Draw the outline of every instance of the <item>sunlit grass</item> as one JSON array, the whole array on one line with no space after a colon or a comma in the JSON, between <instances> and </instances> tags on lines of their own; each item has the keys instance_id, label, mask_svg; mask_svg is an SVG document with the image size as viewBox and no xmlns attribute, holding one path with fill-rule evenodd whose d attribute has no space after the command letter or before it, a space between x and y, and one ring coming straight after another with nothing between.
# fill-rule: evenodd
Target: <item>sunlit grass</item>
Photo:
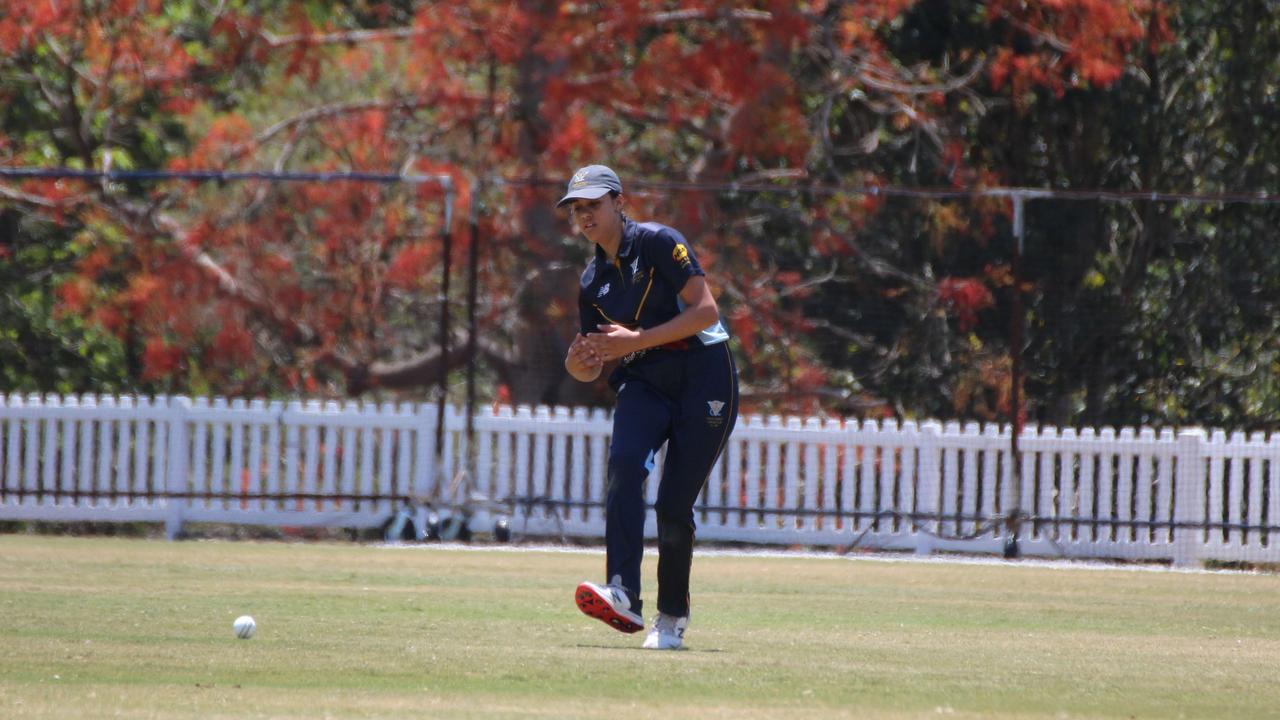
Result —
<instances>
[{"instance_id":1,"label":"sunlit grass","mask_svg":"<svg viewBox=\"0 0 1280 720\"><path fill-rule=\"evenodd\" d=\"M576 582L603 574L600 553L383 547L351 544L184 542L0 535L0 717L608 717L612 718L931 717L1275 717L1280 695L1273 671L1280 666L1280 576L1207 574L879 561L842 558L709 556L695 557L693 621L684 653L640 651L641 635L625 636L579 614L571 600ZM255 616L259 633L251 641L236 640L231 625L241 613ZM652 560L645 595L653 603Z\"/></svg>"}]
</instances>

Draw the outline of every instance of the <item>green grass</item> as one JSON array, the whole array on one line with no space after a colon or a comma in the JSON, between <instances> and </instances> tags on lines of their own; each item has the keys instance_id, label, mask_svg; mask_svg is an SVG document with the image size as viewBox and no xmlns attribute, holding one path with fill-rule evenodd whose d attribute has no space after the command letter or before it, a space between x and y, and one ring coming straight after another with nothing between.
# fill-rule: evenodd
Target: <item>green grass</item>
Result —
<instances>
[{"instance_id":1,"label":"green grass","mask_svg":"<svg viewBox=\"0 0 1280 720\"><path fill-rule=\"evenodd\" d=\"M350 544L248 543L0 535L0 717L237 717L483 717L736 718L1015 718L1274 718L1280 705L1280 576L1089 570L1025 566L870 561L844 558L696 556L693 619L686 652L660 653L639 650L640 636L624 636L578 613L571 600L577 581L602 575L602 554L380 547ZM231 624L241 613L255 616L259 634L249 642L235 639ZM646 597L653 601L653 557L649 558Z\"/></svg>"}]
</instances>

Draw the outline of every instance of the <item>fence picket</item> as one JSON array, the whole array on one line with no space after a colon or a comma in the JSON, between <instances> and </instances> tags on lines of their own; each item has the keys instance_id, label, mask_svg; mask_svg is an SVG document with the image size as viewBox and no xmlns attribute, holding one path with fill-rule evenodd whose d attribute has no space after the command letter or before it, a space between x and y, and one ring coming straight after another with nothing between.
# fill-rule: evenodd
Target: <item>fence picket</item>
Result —
<instances>
[{"instance_id":1,"label":"fence picket","mask_svg":"<svg viewBox=\"0 0 1280 720\"><path fill-rule=\"evenodd\" d=\"M374 428L369 420L372 412L368 407L362 407L356 411L356 415L361 421L358 433L360 448L360 486L369 489L370 495L375 492L374 481L375 477L374 462Z\"/></svg>"},{"instance_id":2,"label":"fence picket","mask_svg":"<svg viewBox=\"0 0 1280 720\"><path fill-rule=\"evenodd\" d=\"M149 473L154 460L149 451L151 444L151 429L150 412L154 407L154 399L143 397L138 400L139 417L135 424L132 465L133 473L133 481L123 499L123 504L131 506L136 505L140 498L145 497L148 487Z\"/></svg>"},{"instance_id":3,"label":"fence picket","mask_svg":"<svg viewBox=\"0 0 1280 720\"><path fill-rule=\"evenodd\" d=\"M27 448L27 464L24 470L24 487L28 493L27 500L33 503L44 502L45 493L58 486L72 486L76 481L76 473L78 456L79 428L83 420L77 420L75 415L68 415L63 421L63 431L60 436L63 443L63 457L58 478L40 478L41 482L36 481L36 457L40 457L37 444L40 440L40 423L34 420L28 420L26 424ZM79 400L75 397L69 397L63 403L63 407L74 410L79 410ZM31 405L41 406L41 401L34 397Z\"/></svg>"},{"instance_id":4,"label":"fence picket","mask_svg":"<svg viewBox=\"0 0 1280 720\"><path fill-rule=\"evenodd\" d=\"M419 405L417 412L419 432L416 454L417 464L415 475L419 497L439 499L441 491L440 484L443 471L440 454L443 450L438 446L442 439L437 432L438 413L434 406Z\"/></svg>"},{"instance_id":5,"label":"fence picket","mask_svg":"<svg viewBox=\"0 0 1280 720\"><path fill-rule=\"evenodd\" d=\"M1078 467L1081 461L1078 452L1074 450L1077 433L1074 428L1065 428L1061 433L1064 449L1058 453L1057 473L1059 489L1056 510L1058 518L1071 518L1078 517L1078 500L1079 494ZM1078 522L1073 521L1069 523L1058 523L1058 537L1062 539L1077 540L1079 529Z\"/></svg>"},{"instance_id":6,"label":"fence picket","mask_svg":"<svg viewBox=\"0 0 1280 720\"><path fill-rule=\"evenodd\" d=\"M284 409L283 403L274 401L269 404L267 411L273 417L266 427L267 435L264 464L266 472L264 480L265 490L271 499L263 501L258 508L262 510L283 508L282 504L277 498L281 492L280 471L281 428L282 424L281 416Z\"/></svg>"},{"instance_id":7,"label":"fence picket","mask_svg":"<svg viewBox=\"0 0 1280 720\"><path fill-rule=\"evenodd\" d=\"M531 445L529 433L521 430L531 428L533 416L532 409L527 406L519 406L516 412L516 417L519 422L516 427L514 468L515 466L515 482L514 489L516 496L531 500L536 494L531 485L530 467L531 463L530 450Z\"/></svg>"},{"instance_id":8,"label":"fence picket","mask_svg":"<svg viewBox=\"0 0 1280 720\"><path fill-rule=\"evenodd\" d=\"M318 476L321 467L320 454L320 427L309 423L304 426L305 438L305 444L302 456L302 473L298 481L298 493L303 496L317 493L319 489L318 485L319 481ZM318 414L320 410L319 402L308 402L304 411L308 414ZM319 507L299 497L297 505L299 510L309 506Z\"/></svg>"},{"instance_id":9,"label":"fence picket","mask_svg":"<svg viewBox=\"0 0 1280 720\"><path fill-rule=\"evenodd\" d=\"M763 506L764 510L777 510L781 504L779 482L782 447L782 442L778 440L769 440L765 448L765 496ZM780 515L771 512L764 515L762 521L766 527L772 528L780 527L784 520ZM781 416L771 416L768 421L768 426L773 436L778 436L777 431L783 428Z\"/></svg>"},{"instance_id":10,"label":"fence picket","mask_svg":"<svg viewBox=\"0 0 1280 720\"><path fill-rule=\"evenodd\" d=\"M783 444L783 476L782 501L778 508L799 508L801 501L801 492L804 481L800 474L800 460L805 442L795 436L793 431L792 438ZM792 529L804 528L802 516L787 517L779 515L782 526ZM801 419L794 417L788 417L786 423L788 430L797 431L802 428Z\"/></svg>"},{"instance_id":11,"label":"fence picket","mask_svg":"<svg viewBox=\"0 0 1280 720\"><path fill-rule=\"evenodd\" d=\"M1229 542L1233 545L1241 545L1243 541L1243 533L1239 525L1244 519L1243 511L1245 491L1245 466L1247 462L1244 458L1232 457L1230 464L1227 513L1224 522L1235 526L1228 531ZM1232 433L1229 442L1234 446L1239 447L1245 443L1244 432L1237 431Z\"/></svg>"},{"instance_id":12,"label":"fence picket","mask_svg":"<svg viewBox=\"0 0 1280 720\"><path fill-rule=\"evenodd\" d=\"M1037 451L1036 494L1035 512L1041 519L1039 535L1046 535L1056 540L1060 537L1060 528L1054 502L1058 489L1055 472L1056 464L1056 451L1047 448ZM1056 434L1053 428L1040 428L1034 428L1038 438L1052 441ZM1045 443L1037 443L1037 447L1043 448Z\"/></svg>"},{"instance_id":13,"label":"fence picket","mask_svg":"<svg viewBox=\"0 0 1280 720\"><path fill-rule=\"evenodd\" d=\"M233 502L232 505L244 509L247 505L247 501L243 496L249 491L244 456L245 422L235 421L227 424L230 432L230 455L228 476L229 494L240 497L239 503ZM231 410L236 414L243 416L246 406L245 399L237 398L231 402Z\"/></svg>"},{"instance_id":14,"label":"fence picket","mask_svg":"<svg viewBox=\"0 0 1280 720\"><path fill-rule=\"evenodd\" d=\"M880 500L877 496L879 488L877 474L875 470L875 445L863 439L859 446L860 455L859 470L859 511L863 514L860 525L864 528L877 529L879 518L875 515L880 509ZM862 428L864 436L872 431L873 426L870 421L864 421Z\"/></svg>"},{"instance_id":15,"label":"fence picket","mask_svg":"<svg viewBox=\"0 0 1280 720\"><path fill-rule=\"evenodd\" d=\"M566 433L556 432L551 436L550 461L550 470L547 481L548 485L547 492L552 501L557 503L555 507L562 517L570 517L575 514L568 506L559 504L567 498L565 483L568 466L568 437ZM554 409L554 416L549 412L545 417L549 420L554 417L553 421L557 426L563 427L569 419L569 408L559 407Z\"/></svg>"},{"instance_id":16,"label":"fence picket","mask_svg":"<svg viewBox=\"0 0 1280 720\"><path fill-rule=\"evenodd\" d=\"M1247 499L1247 524L1253 528L1263 525L1263 487L1265 483L1263 468L1264 463L1262 457L1251 457L1249 464ZM1265 449L1266 443L1263 433L1255 432L1250 437L1248 441L1249 446L1261 450ZM1261 533L1255 529L1251 529L1245 532L1244 543L1258 545Z\"/></svg>"},{"instance_id":17,"label":"fence picket","mask_svg":"<svg viewBox=\"0 0 1280 720\"><path fill-rule=\"evenodd\" d=\"M546 499L551 497L552 488L548 487L549 481L550 439L546 433L535 433L533 441L532 469L530 479L530 494ZM534 418L538 426L545 427L551 420L550 409L546 406L540 405L534 408ZM562 514L563 507L552 505L551 510L557 514Z\"/></svg>"},{"instance_id":18,"label":"fence picket","mask_svg":"<svg viewBox=\"0 0 1280 720\"><path fill-rule=\"evenodd\" d=\"M43 453L42 476L42 486L47 487L52 487L59 482L57 473L58 435L58 423L51 417L41 423L43 434L41 445ZM72 489L78 492L93 487L92 479L86 477L82 474L79 478L61 480L62 487ZM47 406L52 409L60 406L60 400L56 396L48 399ZM100 477L109 477L108 473L100 473Z\"/></svg>"},{"instance_id":19,"label":"fence picket","mask_svg":"<svg viewBox=\"0 0 1280 720\"><path fill-rule=\"evenodd\" d=\"M133 448L137 440L135 420L122 420L120 424L117 451L117 464L118 468L110 501L113 505L121 501L117 499L123 496L127 496L130 490L130 479L132 475L132 463L134 456ZM137 403L133 397L125 397L120 399L122 413L133 413L137 411Z\"/></svg>"},{"instance_id":20,"label":"fence picket","mask_svg":"<svg viewBox=\"0 0 1280 720\"><path fill-rule=\"evenodd\" d=\"M1225 458L1223 453L1226 442L1225 432L1216 429L1212 434L1209 441L1210 461L1206 487L1207 495L1207 521L1212 524L1223 524L1226 519L1223 498L1227 480L1225 476ZM1209 545L1222 545L1226 538L1226 529L1220 526L1216 528L1210 528L1208 540Z\"/></svg>"},{"instance_id":21,"label":"fence picket","mask_svg":"<svg viewBox=\"0 0 1280 720\"><path fill-rule=\"evenodd\" d=\"M1116 516L1122 523L1119 531L1120 539L1125 542L1132 542L1135 534L1133 526L1123 524L1124 521L1134 520L1135 491L1138 481L1136 469L1137 463L1136 453L1127 450L1120 453L1120 468L1118 477L1117 494L1116 498L1117 510ZM1121 430L1120 435L1121 447L1131 447L1135 438L1134 428L1126 427Z\"/></svg>"},{"instance_id":22,"label":"fence picket","mask_svg":"<svg viewBox=\"0 0 1280 720\"><path fill-rule=\"evenodd\" d=\"M1156 473L1157 460L1154 449L1142 452L1139 458L1135 504L1135 519L1149 523L1153 518L1153 505L1155 497ZM1139 442L1146 446L1155 446L1156 440L1155 430L1143 427L1139 434ZM1150 541L1151 525L1135 526L1136 536L1145 541Z\"/></svg>"},{"instance_id":23,"label":"fence picket","mask_svg":"<svg viewBox=\"0 0 1280 720\"><path fill-rule=\"evenodd\" d=\"M1104 449L1099 459L1097 482L1098 506L1097 518L1102 521L1109 521L1114 518L1115 481L1116 453L1109 448L1114 448L1115 440L1115 432L1113 428L1104 427L1100 434ZM1115 538L1115 526L1108 522L1099 523L1099 532L1103 540L1109 542Z\"/></svg>"},{"instance_id":24,"label":"fence picket","mask_svg":"<svg viewBox=\"0 0 1280 720\"><path fill-rule=\"evenodd\" d=\"M379 413L379 423L384 425L377 430L378 446L377 474L361 478L360 493L367 496L388 496L393 494L393 456L397 431L383 424L384 419L394 414L394 407L388 403L381 405ZM358 504L361 510L368 511L374 508L374 500L365 499Z\"/></svg>"},{"instance_id":25,"label":"fence picket","mask_svg":"<svg viewBox=\"0 0 1280 720\"><path fill-rule=\"evenodd\" d=\"M20 476L21 450L21 421L15 418L11 418L6 421L7 428L5 452L5 473L3 487L7 494L12 491L18 495L18 504L25 504L26 500L21 494ZM4 403L4 410L18 410L24 407L21 398L12 394Z\"/></svg>"},{"instance_id":26,"label":"fence picket","mask_svg":"<svg viewBox=\"0 0 1280 720\"><path fill-rule=\"evenodd\" d=\"M166 508L165 523L167 537L172 540L180 536L184 518L190 506L188 469L189 463L189 453L188 422L191 404L190 399L185 397L169 398L166 416L164 436L167 456L166 473L163 486L165 497L159 506Z\"/></svg>"},{"instance_id":27,"label":"fence picket","mask_svg":"<svg viewBox=\"0 0 1280 720\"><path fill-rule=\"evenodd\" d=\"M95 423L92 418L97 408L97 397L90 395L82 397L81 405L87 412L87 418L79 421L79 457L76 475L71 482L60 483L58 487L45 489L54 491L54 502L61 502L61 498L71 495L75 492L81 482L93 483L93 468L97 447L93 431Z\"/></svg>"},{"instance_id":28,"label":"fence picket","mask_svg":"<svg viewBox=\"0 0 1280 720\"><path fill-rule=\"evenodd\" d=\"M799 527L811 532L821 526L816 512L820 509L821 470L818 458L820 441L821 419L814 417L804 420L804 427L807 432L812 434L812 438L805 441L803 447L803 469L797 468L803 508L811 513L809 516L798 515ZM800 462L800 453L796 453L796 462ZM800 507L800 505L791 505L788 507Z\"/></svg>"},{"instance_id":29,"label":"fence picket","mask_svg":"<svg viewBox=\"0 0 1280 720\"><path fill-rule=\"evenodd\" d=\"M1173 518L1172 512L1174 472L1174 454L1168 451L1173 447L1176 435L1171 428L1165 428L1160 431L1159 441L1161 452L1158 469L1155 479L1155 509L1151 519L1157 523L1169 523ZM1153 527L1152 542L1172 543L1174 539L1172 528L1167 525Z\"/></svg>"},{"instance_id":30,"label":"fence picket","mask_svg":"<svg viewBox=\"0 0 1280 720\"><path fill-rule=\"evenodd\" d=\"M1096 517L1096 482L1095 472L1098 461L1098 454L1090 450L1079 454L1080 472L1078 499L1078 506L1083 517ZM1085 523L1079 530L1079 539L1088 542L1096 542L1098 538L1098 523ZM1096 432L1094 428L1086 427L1080 433L1081 444L1091 448L1095 447Z\"/></svg>"},{"instance_id":31,"label":"fence picket","mask_svg":"<svg viewBox=\"0 0 1280 720\"><path fill-rule=\"evenodd\" d=\"M919 479L916 471L919 430L915 421L904 422L900 430L902 440L901 459L900 509L912 517L899 526L900 530L905 533L912 534L916 532L919 526L913 515L919 511L916 498L919 492Z\"/></svg>"},{"instance_id":32,"label":"fence picket","mask_svg":"<svg viewBox=\"0 0 1280 720\"><path fill-rule=\"evenodd\" d=\"M475 444L476 457L474 482L477 490L493 500L499 498L497 486L493 476L494 464L493 460L495 433L489 429L490 424L481 420L487 420L493 417L493 408L479 408L481 415L477 418Z\"/></svg>"},{"instance_id":33,"label":"fence picket","mask_svg":"<svg viewBox=\"0 0 1280 720\"><path fill-rule=\"evenodd\" d=\"M839 510L837 499L838 481L838 460L840 449L839 439L842 434L842 423L836 418L826 418L823 429L826 439L823 444L822 469L822 496L819 504L822 511L826 514L821 517L819 527L824 530L837 530L840 526L837 514ZM729 468L736 468L736 463L731 456Z\"/></svg>"},{"instance_id":34,"label":"fence picket","mask_svg":"<svg viewBox=\"0 0 1280 720\"><path fill-rule=\"evenodd\" d=\"M142 505L147 506L164 505L155 501L157 496L168 491L169 469L168 448L169 440L168 424L164 417L171 401L168 397L153 399L151 419L155 426L155 431L151 438L150 454L152 458L146 489L143 494Z\"/></svg>"},{"instance_id":35,"label":"fence picket","mask_svg":"<svg viewBox=\"0 0 1280 720\"><path fill-rule=\"evenodd\" d=\"M386 490L386 494L397 497L411 496L412 492L412 468L414 431L405 426L396 431L396 470L392 486ZM398 501L380 500L374 506L375 513L388 515L399 505ZM401 403L398 414L406 423L410 422L413 415L413 407L408 403Z\"/></svg>"},{"instance_id":36,"label":"fence picket","mask_svg":"<svg viewBox=\"0 0 1280 720\"><path fill-rule=\"evenodd\" d=\"M926 534L936 534L940 532L941 514L940 496L941 488L941 464L942 450L940 446L941 425L932 421L923 424L920 429L919 460L919 484L917 491L919 523L918 528Z\"/></svg>"},{"instance_id":37,"label":"fence picket","mask_svg":"<svg viewBox=\"0 0 1280 720\"><path fill-rule=\"evenodd\" d=\"M248 484L250 492L260 496L250 504L258 510L265 510L268 505L268 501L260 495L272 492L267 487L264 469L269 473L269 460L263 460L264 446L263 435L269 427L275 427L274 423L266 427L260 422L252 420L248 426L250 437L250 443L248 467ZM267 408L265 401L258 399L251 402L250 409L256 414L266 414ZM268 436L267 445L269 447L273 444Z\"/></svg>"},{"instance_id":38,"label":"fence picket","mask_svg":"<svg viewBox=\"0 0 1280 720\"><path fill-rule=\"evenodd\" d=\"M950 535L959 532L959 517L960 509L959 498L961 477L959 439L961 432L959 422L949 421L944 426L946 441L943 451L942 472L940 478L940 511L942 518L939 524L939 532Z\"/></svg>"},{"instance_id":39,"label":"fence picket","mask_svg":"<svg viewBox=\"0 0 1280 720\"><path fill-rule=\"evenodd\" d=\"M285 471L282 484L282 489L287 497L283 502L283 509L292 511L297 503L293 500L299 490L300 472L305 461L302 455L302 444L301 430L297 422L297 417L302 413L302 405L300 401L290 401L286 408L286 415L282 417L282 421L285 425Z\"/></svg>"},{"instance_id":40,"label":"fence picket","mask_svg":"<svg viewBox=\"0 0 1280 720\"><path fill-rule=\"evenodd\" d=\"M964 449L960 478L960 511L964 518L958 523L958 532L962 534L972 533L976 529L977 523L971 519L978 514L978 503L982 490L979 477L979 457L982 451L967 444ZM963 433L967 438L981 436L979 423L971 422L964 426Z\"/></svg>"},{"instance_id":41,"label":"fence picket","mask_svg":"<svg viewBox=\"0 0 1280 720\"><path fill-rule=\"evenodd\" d=\"M512 433L508 430L498 432L496 445L497 457L495 473L495 496L501 498L511 498L519 495L518 487L513 481ZM509 421L503 426L509 427L509 422L514 417L513 410L510 406L502 406L497 416L501 420Z\"/></svg>"},{"instance_id":42,"label":"fence picket","mask_svg":"<svg viewBox=\"0 0 1280 720\"><path fill-rule=\"evenodd\" d=\"M763 462L764 452L761 437L764 428L763 419L759 416L753 416L746 425L752 430L746 439L746 473L740 493L742 507L759 509L763 508L764 497L760 493L764 486L763 477L764 467ZM754 523L749 522L752 514L744 512L744 524L760 528L764 522L764 515L757 511L754 515Z\"/></svg>"},{"instance_id":43,"label":"fence picket","mask_svg":"<svg viewBox=\"0 0 1280 720\"><path fill-rule=\"evenodd\" d=\"M221 421L213 421L212 426L210 453L210 475L207 488L216 498L212 504L213 507L225 510L229 507L228 498L229 491L226 475L226 423ZM212 408L216 416L224 416L229 407L226 399L220 397L213 400Z\"/></svg>"},{"instance_id":44,"label":"fence picket","mask_svg":"<svg viewBox=\"0 0 1280 720\"><path fill-rule=\"evenodd\" d=\"M1268 440L1265 451L1267 470L1267 494L1266 523L1274 527L1280 524L1280 433L1273 432ZM1263 543L1269 548L1273 548L1280 544L1280 531L1269 531L1263 534Z\"/></svg>"},{"instance_id":45,"label":"fence picket","mask_svg":"<svg viewBox=\"0 0 1280 720\"><path fill-rule=\"evenodd\" d=\"M111 418L117 407L116 398L108 396L101 399L101 405L106 412L106 416L98 420L99 433L96 447L97 471L94 477L79 477L74 489L76 502L81 494L92 493L94 488L111 486L113 472L112 461L114 446L114 428L119 422ZM53 423L46 421L46 454L50 450L53 444L48 434L53 428Z\"/></svg>"}]
</instances>

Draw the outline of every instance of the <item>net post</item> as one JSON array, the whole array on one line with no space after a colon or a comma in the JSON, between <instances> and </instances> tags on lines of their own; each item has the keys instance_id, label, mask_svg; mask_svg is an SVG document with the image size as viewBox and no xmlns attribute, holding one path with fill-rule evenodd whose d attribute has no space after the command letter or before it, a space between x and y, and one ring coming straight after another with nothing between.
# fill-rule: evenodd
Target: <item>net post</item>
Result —
<instances>
[{"instance_id":1,"label":"net post","mask_svg":"<svg viewBox=\"0 0 1280 720\"><path fill-rule=\"evenodd\" d=\"M1019 537L1021 524L1023 519L1022 474L1022 459L1019 441L1023 428L1023 409L1021 391L1023 369L1022 358L1025 324L1021 283L1021 258L1025 240L1024 195L1015 192L1011 195L1013 214L1013 230L1014 242L1011 261L1012 289L1011 318L1011 339L1009 349L1011 364L1011 381L1010 414L1011 418L1010 451L1013 487L1012 508L1007 511L1005 518L1005 539L1002 556L1007 559L1015 559L1020 556Z\"/></svg>"},{"instance_id":2,"label":"net post","mask_svg":"<svg viewBox=\"0 0 1280 720\"><path fill-rule=\"evenodd\" d=\"M483 176L474 188L469 200L469 239L467 281L467 320L468 324L466 354L466 435L469 448L474 448L476 391L477 319L478 289L478 269L480 234L479 229L480 197L484 187ZM471 469L473 465L468 457L467 468ZM474 450L469 454L474 455Z\"/></svg>"},{"instance_id":3,"label":"net post","mask_svg":"<svg viewBox=\"0 0 1280 720\"><path fill-rule=\"evenodd\" d=\"M432 182L438 185L444 190L444 217L442 227L442 259L440 301L441 307L438 340L440 351L440 367L437 379L438 393L436 409L436 435L435 452L437 456L437 468L444 443L445 408L447 401L447 380L449 368L449 290L451 275L452 245L452 218L455 189L451 177L447 175L415 175L407 174L402 176L405 181L418 185Z\"/></svg>"}]
</instances>

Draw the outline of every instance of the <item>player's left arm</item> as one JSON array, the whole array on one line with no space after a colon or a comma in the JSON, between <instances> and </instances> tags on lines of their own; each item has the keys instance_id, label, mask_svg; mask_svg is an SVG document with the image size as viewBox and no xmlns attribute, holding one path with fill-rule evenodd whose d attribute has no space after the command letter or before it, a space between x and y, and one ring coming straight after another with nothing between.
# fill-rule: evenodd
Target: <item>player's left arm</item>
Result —
<instances>
[{"instance_id":1,"label":"player's left arm","mask_svg":"<svg viewBox=\"0 0 1280 720\"><path fill-rule=\"evenodd\" d=\"M719 313L717 304L704 275L695 275L688 278L678 295L685 307L680 313L666 322L651 328L632 330L618 325L606 324L599 325L600 333L590 335L600 356L606 361L616 359L631 353L694 336L719 321Z\"/></svg>"}]
</instances>

